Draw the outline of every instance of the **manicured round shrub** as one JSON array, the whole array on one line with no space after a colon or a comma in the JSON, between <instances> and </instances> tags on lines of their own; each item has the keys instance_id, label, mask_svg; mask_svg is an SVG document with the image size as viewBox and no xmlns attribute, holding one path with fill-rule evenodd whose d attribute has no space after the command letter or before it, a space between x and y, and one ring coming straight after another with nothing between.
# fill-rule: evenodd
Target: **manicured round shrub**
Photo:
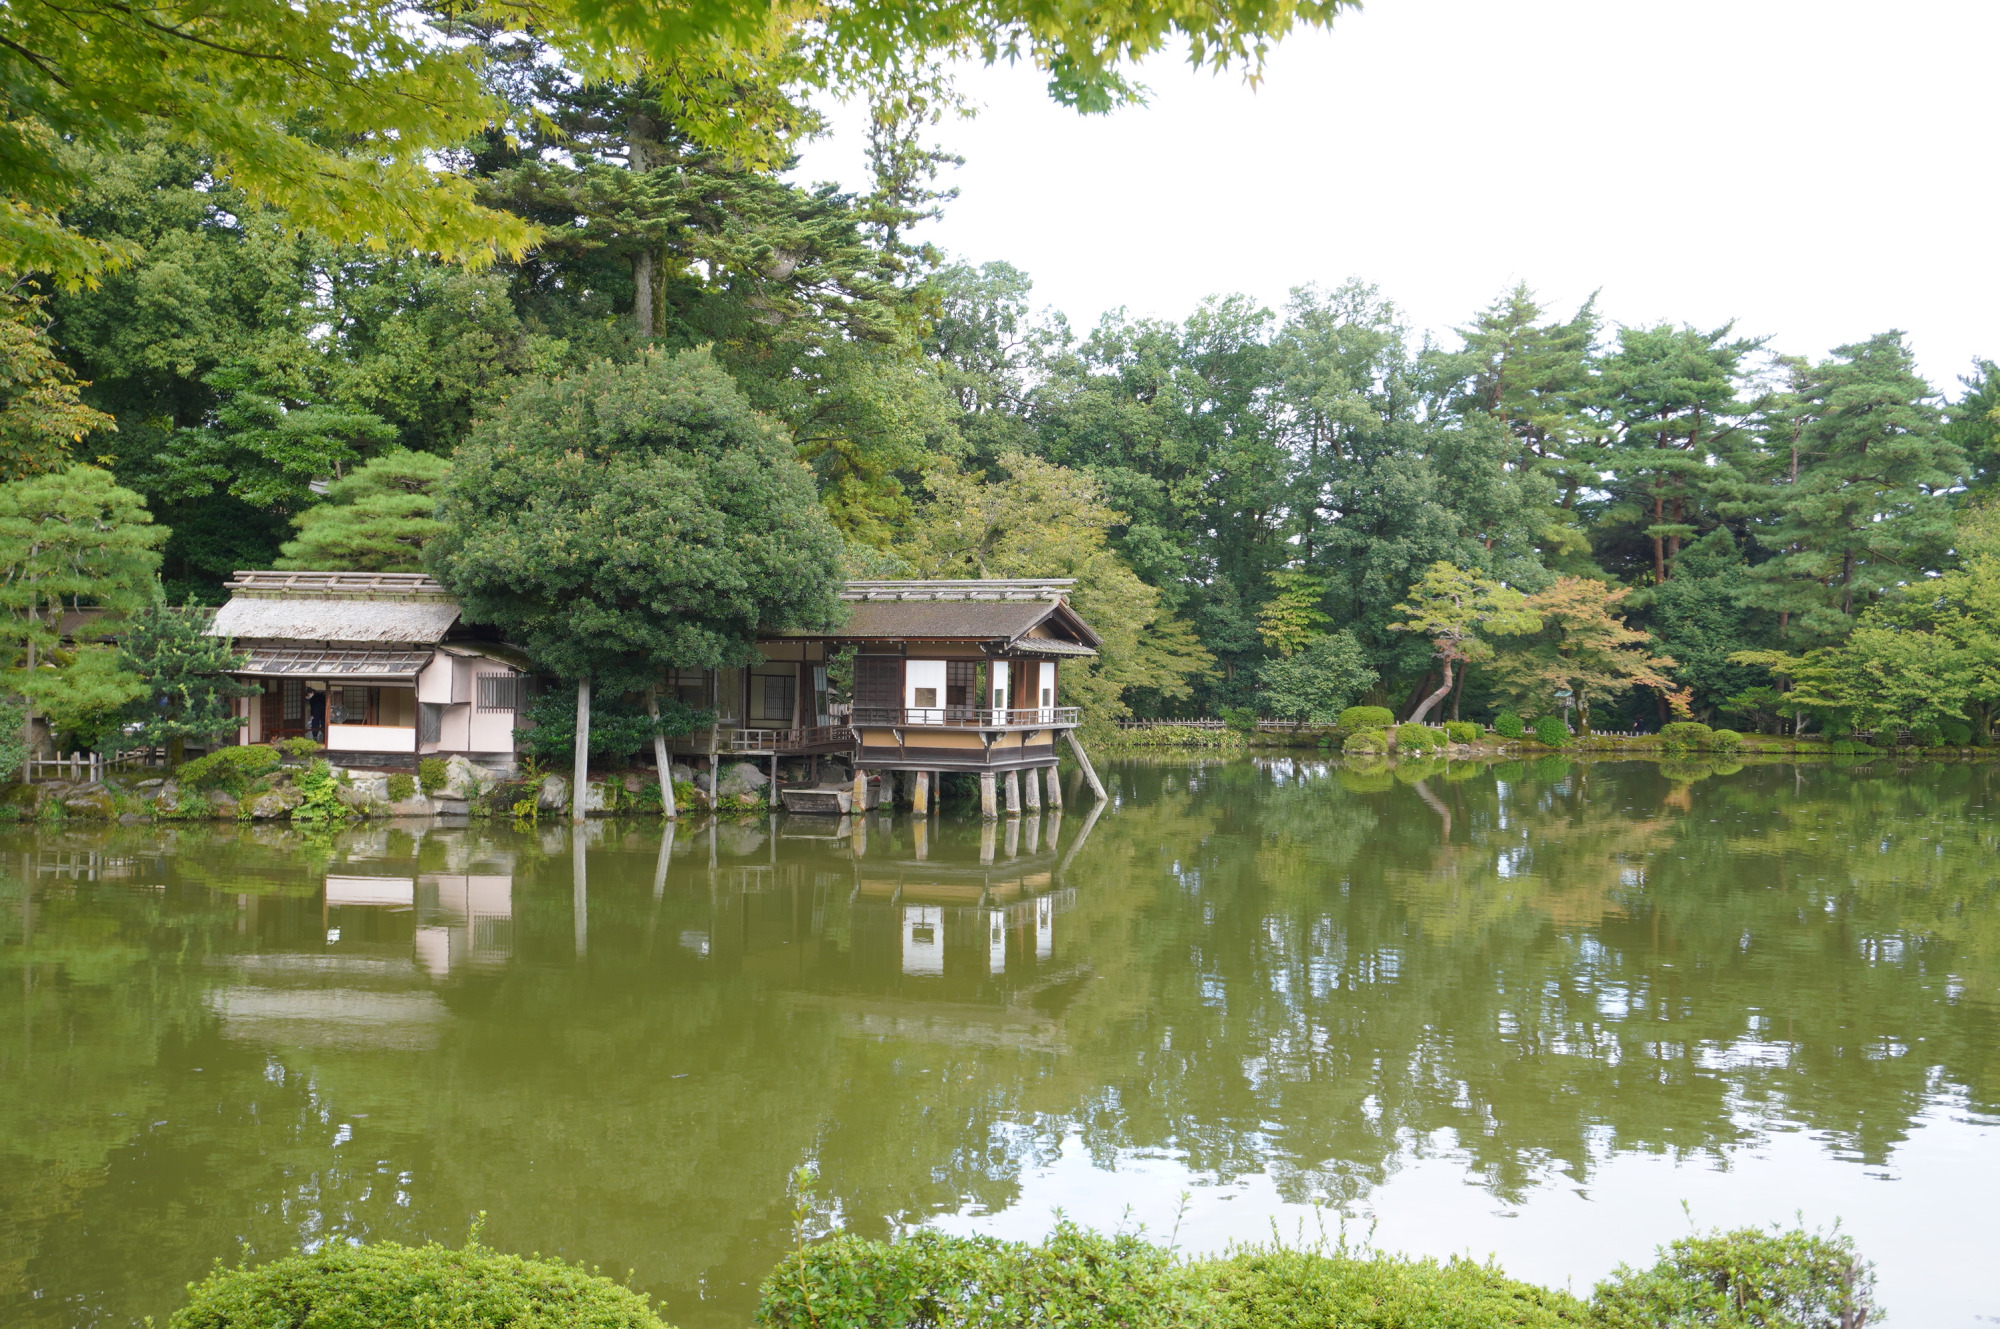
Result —
<instances>
[{"instance_id":1,"label":"manicured round shrub","mask_svg":"<svg viewBox=\"0 0 2000 1329\"><path fill-rule=\"evenodd\" d=\"M1594 1290L1592 1301L1593 1323L1609 1329L1654 1329L1658 1326L1709 1325L1730 1329L1822 1329L1878 1322L1884 1314L1875 1302L1873 1265L1858 1255L1850 1238L1836 1233L1742 1229L1683 1238L1660 1250L1658 1263L1643 1271L1621 1266Z\"/></svg>"},{"instance_id":2,"label":"manicured round shrub","mask_svg":"<svg viewBox=\"0 0 2000 1329\"><path fill-rule=\"evenodd\" d=\"M1441 735L1421 724L1403 724L1396 728L1396 747L1399 752L1414 755L1420 755L1441 746Z\"/></svg>"},{"instance_id":3,"label":"manicured round shrub","mask_svg":"<svg viewBox=\"0 0 2000 1329\"><path fill-rule=\"evenodd\" d=\"M1507 739L1519 739L1526 733L1527 727L1521 716L1511 711L1502 711L1495 716L1492 725L1493 731Z\"/></svg>"},{"instance_id":4,"label":"manicured round shrub","mask_svg":"<svg viewBox=\"0 0 2000 1329\"><path fill-rule=\"evenodd\" d=\"M1587 1323L1587 1309L1567 1293L1511 1280L1494 1266L1460 1257L1444 1262L1384 1255L1363 1257L1276 1246L1243 1249L1228 1258L1193 1262L1184 1275L1199 1288L1210 1291L1215 1329L1275 1329L1279 1326L1321 1326L1360 1329L1412 1329L1416 1326L1449 1326L1453 1329L1553 1329Z\"/></svg>"},{"instance_id":5,"label":"manicured round shrub","mask_svg":"<svg viewBox=\"0 0 2000 1329\"><path fill-rule=\"evenodd\" d=\"M1533 728L1536 739L1547 747L1562 747L1568 742L1569 736L1567 728L1559 717L1552 715L1544 715L1536 718Z\"/></svg>"},{"instance_id":6,"label":"manicured round shrub","mask_svg":"<svg viewBox=\"0 0 2000 1329\"><path fill-rule=\"evenodd\" d=\"M278 740L273 746L280 752L287 756L297 758L310 758L323 751L323 746L309 737L301 735Z\"/></svg>"},{"instance_id":7,"label":"manicured round shrub","mask_svg":"<svg viewBox=\"0 0 2000 1329\"><path fill-rule=\"evenodd\" d=\"M1953 746L1965 746L1971 744L1973 736L1971 726L1960 721L1946 721L1940 727L1944 742Z\"/></svg>"},{"instance_id":8,"label":"manicured round shrub","mask_svg":"<svg viewBox=\"0 0 2000 1329\"><path fill-rule=\"evenodd\" d=\"M1709 739L1710 750L1720 753L1733 753L1741 750L1744 742L1742 733L1731 729L1720 728L1712 730Z\"/></svg>"},{"instance_id":9,"label":"manicured round shrub","mask_svg":"<svg viewBox=\"0 0 2000 1329\"><path fill-rule=\"evenodd\" d=\"M1394 713L1385 706L1349 706L1340 712L1337 721L1337 727L1350 731L1373 729L1385 730L1394 724Z\"/></svg>"},{"instance_id":10,"label":"manicured round shrub","mask_svg":"<svg viewBox=\"0 0 2000 1329\"><path fill-rule=\"evenodd\" d=\"M1378 755L1386 753L1389 748L1388 732L1384 729L1368 729L1349 734L1343 743L1342 750L1347 753L1367 755Z\"/></svg>"},{"instance_id":11,"label":"manicured round shrub","mask_svg":"<svg viewBox=\"0 0 2000 1329\"><path fill-rule=\"evenodd\" d=\"M426 1329L447 1324L456 1329L666 1329L644 1296L587 1270L558 1260L501 1254L474 1244L459 1251L434 1244L414 1248L386 1242L363 1246L331 1244L311 1254L295 1254L258 1267L216 1268L190 1291L190 1302L171 1316L170 1329L256 1329L308 1325L315 1329Z\"/></svg>"},{"instance_id":12,"label":"manicured round shrub","mask_svg":"<svg viewBox=\"0 0 2000 1329\"><path fill-rule=\"evenodd\" d=\"M1713 732L1708 725L1699 722L1682 721L1666 724L1660 731L1661 744L1669 750L1681 750L1707 748L1711 745Z\"/></svg>"},{"instance_id":13,"label":"manicured round shrub","mask_svg":"<svg viewBox=\"0 0 2000 1329\"><path fill-rule=\"evenodd\" d=\"M1931 748L1941 746L1945 740L1941 726L1930 725L1914 728L1910 732L1911 743L1922 748Z\"/></svg>"},{"instance_id":14,"label":"manicured round shrub","mask_svg":"<svg viewBox=\"0 0 2000 1329\"><path fill-rule=\"evenodd\" d=\"M1480 727L1471 722L1461 721L1449 721L1443 726L1446 737L1451 743L1465 745L1477 742L1480 735Z\"/></svg>"},{"instance_id":15,"label":"manicured round shrub","mask_svg":"<svg viewBox=\"0 0 2000 1329\"><path fill-rule=\"evenodd\" d=\"M183 786L196 789L222 789L239 794L251 780L278 769L281 763L278 752L272 747L263 745L233 745L219 748L203 756L183 763L175 772L175 778Z\"/></svg>"}]
</instances>

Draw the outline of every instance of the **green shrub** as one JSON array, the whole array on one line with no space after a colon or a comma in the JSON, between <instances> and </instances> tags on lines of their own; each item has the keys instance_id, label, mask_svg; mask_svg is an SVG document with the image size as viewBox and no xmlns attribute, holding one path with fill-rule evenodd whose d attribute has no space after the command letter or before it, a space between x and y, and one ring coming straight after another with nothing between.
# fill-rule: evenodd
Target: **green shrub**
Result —
<instances>
[{"instance_id":1,"label":"green shrub","mask_svg":"<svg viewBox=\"0 0 2000 1329\"><path fill-rule=\"evenodd\" d=\"M387 796L390 802L401 802L411 798L416 794L417 780L406 772L397 772L387 776Z\"/></svg>"},{"instance_id":2,"label":"green shrub","mask_svg":"<svg viewBox=\"0 0 2000 1329\"><path fill-rule=\"evenodd\" d=\"M238 745L221 747L203 756L183 763L175 772L175 779L185 787L196 789L221 789L239 795L251 780L280 768L281 760L275 748L262 745Z\"/></svg>"},{"instance_id":3,"label":"green shrub","mask_svg":"<svg viewBox=\"0 0 2000 1329\"><path fill-rule=\"evenodd\" d=\"M1225 706L1219 709L1219 716L1230 730L1241 733L1254 733L1257 729L1257 716L1254 710L1247 708Z\"/></svg>"},{"instance_id":4,"label":"green shrub","mask_svg":"<svg viewBox=\"0 0 2000 1329\"><path fill-rule=\"evenodd\" d=\"M295 822L334 824L345 823L351 810L339 796L341 782L327 762L316 758L297 777L297 785L304 795L304 801L291 812Z\"/></svg>"},{"instance_id":5,"label":"green shrub","mask_svg":"<svg viewBox=\"0 0 2000 1329\"><path fill-rule=\"evenodd\" d=\"M1741 750L1744 743L1743 735L1739 732L1731 729L1719 728L1712 731L1709 738L1709 747L1714 751L1720 753L1733 753Z\"/></svg>"},{"instance_id":6,"label":"green shrub","mask_svg":"<svg viewBox=\"0 0 2000 1329\"><path fill-rule=\"evenodd\" d=\"M282 754L295 758L309 758L323 751L323 746L307 736L295 736L279 740L273 746Z\"/></svg>"},{"instance_id":7,"label":"green shrub","mask_svg":"<svg viewBox=\"0 0 2000 1329\"><path fill-rule=\"evenodd\" d=\"M1533 727L1536 740L1548 747L1562 747L1569 741L1569 734L1567 728L1559 717L1552 715L1544 715L1536 718Z\"/></svg>"},{"instance_id":8,"label":"green shrub","mask_svg":"<svg viewBox=\"0 0 2000 1329\"><path fill-rule=\"evenodd\" d=\"M1911 742L1919 747L1928 748L1942 746L1944 742L1942 726L1930 725L1911 729Z\"/></svg>"},{"instance_id":9,"label":"green shrub","mask_svg":"<svg viewBox=\"0 0 2000 1329\"><path fill-rule=\"evenodd\" d=\"M504 1255L473 1244L460 1251L440 1246L407 1247L386 1242L361 1247L332 1241L316 1253L289 1256L258 1267L217 1268L190 1289L190 1302L171 1316L170 1329L267 1329L271 1326L311 1325L313 1329L426 1329L447 1324L456 1329L666 1329L644 1296L587 1270L557 1260Z\"/></svg>"},{"instance_id":10,"label":"green shrub","mask_svg":"<svg viewBox=\"0 0 2000 1329\"><path fill-rule=\"evenodd\" d=\"M1477 742L1481 732L1479 726L1471 722L1463 721L1451 721L1445 723L1443 727L1447 739L1454 744L1471 744Z\"/></svg>"},{"instance_id":11,"label":"green shrub","mask_svg":"<svg viewBox=\"0 0 2000 1329\"><path fill-rule=\"evenodd\" d=\"M1972 742L1973 732L1970 725L1957 721L1945 721L1940 728L1944 742L1953 746L1967 746Z\"/></svg>"},{"instance_id":12,"label":"green shrub","mask_svg":"<svg viewBox=\"0 0 2000 1329\"><path fill-rule=\"evenodd\" d=\"M1441 745L1441 739L1438 733L1421 724L1407 723L1396 727L1396 747L1399 752L1414 755L1420 755Z\"/></svg>"},{"instance_id":13,"label":"green shrub","mask_svg":"<svg viewBox=\"0 0 2000 1329\"><path fill-rule=\"evenodd\" d=\"M1190 1266L1187 1277L1207 1293L1214 1329L1275 1329L1279 1326L1322 1326L1333 1329L1546 1329L1590 1323L1586 1305L1566 1293L1514 1281L1492 1266L1457 1257L1444 1263L1390 1256L1360 1256L1284 1248L1252 1247L1224 1259L1201 1261Z\"/></svg>"},{"instance_id":14,"label":"green shrub","mask_svg":"<svg viewBox=\"0 0 2000 1329\"><path fill-rule=\"evenodd\" d=\"M922 1325L954 1329L1013 1329L1022 1325L1119 1326L1123 1329L1161 1329L1198 1322L1205 1297L1167 1251L1130 1234L1107 1237L1064 1222L1042 1243L1030 1245L981 1236L959 1237L922 1229L893 1242L870 1241L843 1233L797 1251L768 1276L761 1288L758 1323L766 1329L831 1329L842 1327Z\"/></svg>"},{"instance_id":15,"label":"green shrub","mask_svg":"<svg viewBox=\"0 0 2000 1329\"><path fill-rule=\"evenodd\" d=\"M426 793L435 793L445 788L448 782L448 764L446 759L441 757L425 757L418 762L418 779Z\"/></svg>"},{"instance_id":16,"label":"green shrub","mask_svg":"<svg viewBox=\"0 0 2000 1329\"><path fill-rule=\"evenodd\" d=\"M1337 727L1352 732L1362 730L1386 729L1394 724L1394 713L1385 706L1350 706L1340 712L1336 723Z\"/></svg>"},{"instance_id":17,"label":"green shrub","mask_svg":"<svg viewBox=\"0 0 2000 1329\"><path fill-rule=\"evenodd\" d=\"M1647 1271L1621 1266L1594 1290L1591 1306L1603 1329L1653 1329L1657 1326L1701 1325L1729 1329L1828 1329L1874 1322L1884 1315L1874 1301L1874 1266L1857 1254L1851 1239L1836 1233L1742 1229L1683 1238L1660 1250L1658 1262Z\"/></svg>"},{"instance_id":18,"label":"green shrub","mask_svg":"<svg viewBox=\"0 0 2000 1329\"><path fill-rule=\"evenodd\" d=\"M1388 752L1389 743L1388 732L1384 729L1369 729L1349 734L1343 743L1342 749L1346 754L1379 755Z\"/></svg>"},{"instance_id":19,"label":"green shrub","mask_svg":"<svg viewBox=\"0 0 2000 1329\"><path fill-rule=\"evenodd\" d=\"M1493 730L1504 738L1517 739L1523 737L1527 730L1524 720L1517 713L1510 711L1502 711L1495 716L1492 725Z\"/></svg>"},{"instance_id":20,"label":"green shrub","mask_svg":"<svg viewBox=\"0 0 2000 1329\"><path fill-rule=\"evenodd\" d=\"M1682 750L1706 748L1710 745L1713 733L1709 726L1699 722L1682 721L1666 724L1660 731L1661 744L1669 750Z\"/></svg>"}]
</instances>

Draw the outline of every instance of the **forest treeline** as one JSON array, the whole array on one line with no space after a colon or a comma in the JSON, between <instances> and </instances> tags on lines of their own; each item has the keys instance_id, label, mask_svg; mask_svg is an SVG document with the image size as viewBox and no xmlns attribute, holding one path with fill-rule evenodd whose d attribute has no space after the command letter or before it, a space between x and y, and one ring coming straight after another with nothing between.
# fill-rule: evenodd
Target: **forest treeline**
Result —
<instances>
[{"instance_id":1,"label":"forest treeline","mask_svg":"<svg viewBox=\"0 0 2000 1329\"><path fill-rule=\"evenodd\" d=\"M1416 336L1387 296L1363 282L1300 287L1275 311L1241 295L1212 297L1179 322L1111 313L1086 330L1034 305L1030 276L1006 264L949 261L913 234L950 201L949 158L927 142L950 99L943 89L905 82L872 100L868 190L794 184L786 151L820 124L781 65L734 74L733 95L772 152L728 151L676 116L676 90L657 79L590 80L520 35L489 32L484 86L513 113L466 142L452 164L477 207L539 227L539 243L484 267L334 240L242 192L198 139L156 125L61 148L77 192L59 211L66 232L126 257L90 285L12 295L0 440L10 476L100 465L166 529L160 571L171 598L214 602L232 569L272 566L420 567L454 451L517 385L664 352L703 350L789 438L857 575L1077 576L1077 607L1106 634L1106 656L1072 692L1099 716L1213 714L1228 706L1311 720L1359 699L1432 715L1579 713L1598 728L1690 717L1751 727L1964 726L1985 735L2000 701L2000 533L1978 506L2000 461L2000 369L1981 361L1947 396L1921 376L1903 334L1885 330L1811 360L1732 326L1613 326L1594 307L1553 310L1525 286L1502 292L1444 340Z\"/></svg>"}]
</instances>

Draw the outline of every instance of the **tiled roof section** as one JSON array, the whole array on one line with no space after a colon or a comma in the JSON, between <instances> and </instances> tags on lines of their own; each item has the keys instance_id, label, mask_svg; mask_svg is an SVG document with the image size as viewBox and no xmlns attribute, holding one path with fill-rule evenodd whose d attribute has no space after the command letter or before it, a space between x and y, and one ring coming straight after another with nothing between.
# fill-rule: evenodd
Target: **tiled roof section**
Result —
<instances>
[{"instance_id":1,"label":"tiled roof section","mask_svg":"<svg viewBox=\"0 0 2000 1329\"><path fill-rule=\"evenodd\" d=\"M1009 640L1031 629L1056 609L1055 603L1041 600L1001 601L993 600L975 601L961 600L850 601L848 623L830 636L857 639L950 640Z\"/></svg>"},{"instance_id":2,"label":"tiled roof section","mask_svg":"<svg viewBox=\"0 0 2000 1329\"><path fill-rule=\"evenodd\" d=\"M412 678L432 660L432 651L420 651L264 648L250 650L247 665L236 673L254 676L296 676L316 678Z\"/></svg>"},{"instance_id":3,"label":"tiled roof section","mask_svg":"<svg viewBox=\"0 0 2000 1329\"><path fill-rule=\"evenodd\" d=\"M984 579L980 580L933 580L849 581L841 594L841 600L852 602L1003 602L1056 602L1064 599L1075 583L1073 579Z\"/></svg>"},{"instance_id":4,"label":"tiled roof section","mask_svg":"<svg viewBox=\"0 0 2000 1329\"><path fill-rule=\"evenodd\" d=\"M439 582L422 573L349 572L261 570L238 570L224 587L240 595L281 595L303 598L367 599L376 598L447 598L447 592Z\"/></svg>"}]
</instances>

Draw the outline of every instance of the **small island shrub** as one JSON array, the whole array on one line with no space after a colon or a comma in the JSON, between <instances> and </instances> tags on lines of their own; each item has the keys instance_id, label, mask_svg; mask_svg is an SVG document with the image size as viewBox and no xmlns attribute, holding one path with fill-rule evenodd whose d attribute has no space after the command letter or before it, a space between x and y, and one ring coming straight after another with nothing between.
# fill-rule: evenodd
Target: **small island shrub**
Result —
<instances>
[{"instance_id":1,"label":"small island shrub","mask_svg":"<svg viewBox=\"0 0 2000 1329\"><path fill-rule=\"evenodd\" d=\"M1362 730L1388 729L1394 722L1394 713L1386 707L1359 705L1346 708L1340 712L1336 722L1337 727L1350 732Z\"/></svg>"},{"instance_id":2,"label":"small island shrub","mask_svg":"<svg viewBox=\"0 0 2000 1329\"><path fill-rule=\"evenodd\" d=\"M1952 746L1967 746L1972 742L1973 734L1971 726L1959 721L1946 721L1939 727L1944 742Z\"/></svg>"},{"instance_id":3,"label":"small island shrub","mask_svg":"<svg viewBox=\"0 0 2000 1329\"><path fill-rule=\"evenodd\" d=\"M1569 737L1567 728L1559 717L1552 715L1544 715L1536 718L1533 727L1536 740L1546 746L1559 748L1567 744Z\"/></svg>"},{"instance_id":4,"label":"small island shrub","mask_svg":"<svg viewBox=\"0 0 2000 1329\"><path fill-rule=\"evenodd\" d=\"M239 795L250 781L279 768L281 761L277 749L263 745L236 745L221 747L203 756L183 763L175 772L175 778L182 786L194 789L219 789Z\"/></svg>"},{"instance_id":5,"label":"small island shrub","mask_svg":"<svg viewBox=\"0 0 2000 1329\"><path fill-rule=\"evenodd\" d=\"M1442 741L1440 733L1420 724L1407 723L1396 727L1396 747L1399 752L1411 755L1421 755L1441 746Z\"/></svg>"},{"instance_id":6,"label":"small island shrub","mask_svg":"<svg viewBox=\"0 0 2000 1329\"><path fill-rule=\"evenodd\" d=\"M1875 1323L1883 1318L1883 1309L1874 1302L1874 1266L1859 1256L1851 1239L1841 1234L1775 1229L1719 1231L1683 1238L1660 1250L1657 1262L1645 1271L1622 1265L1594 1290L1591 1305L1595 1323L1607 1329L1653 1329L1657 1326L1706 1325L1727 1329L1831 1329Z\"/></svg>"},{"instance_id":7,"label":"small island shrub","mask_svg":"<svg viewBox=\"0 0 2000 1329\"><path fill-rule=\"evenodd\" d=\"M402 802L414 797L417 786L416 778L405 772L397 772L387 776L387 796L390 802Z\"/></svg>"},{"instance_id":8,"label":"small island shrub","mask_svg":"<svg viewBox=\"0 0 2000 1329\"><path fill-rule=\"evenodd\" d=\"M1384 729L1366 729L1358 732L1350 733L1344 741L1342 747L1343 752L1351 754L1368 755L1378 755L1385 754L1389 748L1388 732Z\"/></svg>"},{"instance_id":9,"label":"small island shrub","mask_svg":"<svg viewBox=\"0 0 2000 1329\"><path fill-rule=\"evenodd\" d=\"M1443 726L1446 737L1451 743L1465 745L1476 743L1480 736L1479 726L1469 721L1449 721Z\"/></svg>"},{"instance_id":10,"label":"small island shrub","mask_svg":"<svg viewBox=\"0 0 2000 1329\"><path fill-rule=\"evenodd\" d=\"M1709 740L1709 748L1718 753L1737 753L1744 747L1744 737L1739 731L1718 727L1711 732Z\"/></svg>"},{"instance_id":11,"label":"small island shrub","mask_svg":"<svg viewBox=\"0 0 2000 1329\"><path fill-rule=\"evenodd\" d=\"M588 1270L553 1259L501 1254L472 1243L460 1251L437 1245L409 1247L387 1242L360 1246L331 1241L317 1252L292 1255L258 1267L217 1267L190 1291L190 1301L169 1320L169 1329L267 1329L271 1326L311 1325L314 1329L427 1329L448 1324L456 1329L667 1329L644 1296Z\"/></svg>"},{"instance_id":12,"label":"small island shrub","mask_svg":"<svg viewBox=\"0 0 2000 1329\"><path fill-rule=\"evenodd\" d=\"M1240 733L1255 733L1257 729L1257 713L1249 708L1224 706L1219 709L1219 715L1228 729Z\"/></svg>"},{"instance_id":13,"label":"small island shrub","mask_svg":"<svg viewBox=\"0 0 2000 1329\"><path fill-rule=\"evenodd\" d=\"M1711 742L1713 731L1704 723L1688 721L1678 721L1663 726L1660 732L1661 745L1669 750L1685 750L1707 748Z\"/></svg>"},{"instance_id":14,"label":"small island shrub","mask_svg":"<svg viewBox=\"0 0 2000 1329\"><path fill-rule=\"evenodd\" d=\"M1526 734L1526 724L1520 715L1511 711L1502 711L1495 716L1492 725L1494 732L1507 739L1520 739Z\"/></svg>"},{"instance_id":15,"label":"small island shrub","mask_svg":"<svg viewBox=\"0 0 2000 1329\"><path fill-rule=\"evenodd\" d=\"M435 793L445 788L449 779L449 772L447 760L441 757L424 757L418 762L418 779L426 793Z\"/></svg>"}]
</instances>

